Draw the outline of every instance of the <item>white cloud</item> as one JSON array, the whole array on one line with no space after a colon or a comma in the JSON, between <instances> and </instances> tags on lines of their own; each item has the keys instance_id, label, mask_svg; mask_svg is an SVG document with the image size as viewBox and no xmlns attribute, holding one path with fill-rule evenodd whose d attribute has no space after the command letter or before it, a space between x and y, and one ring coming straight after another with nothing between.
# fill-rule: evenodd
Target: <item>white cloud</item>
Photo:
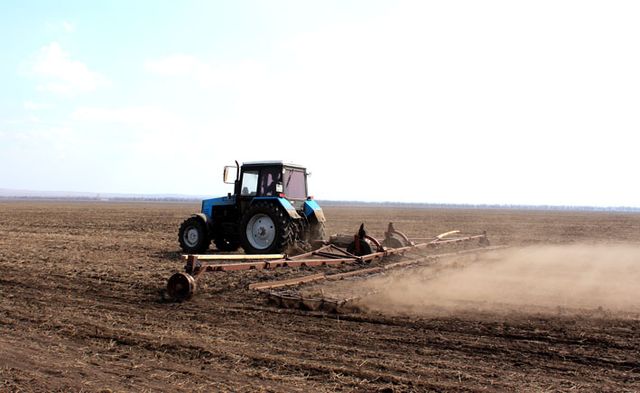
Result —
<instances>
[{"instance_id":1,"label":"white cloud","mask_svg":"<svg viewBox=\"0 0 640 393\"><path fill-rule=\"evenodd\" d=\"M217 64L204 61L195 56L184 54L175 54L163 58L148 60L144 63L144 68L149 72L156 75L170 77L187 77L206 87L222 85L247 86L264 77L265 73L264 67L258 62L247 60L236 63L231 63Z\"/></svg>"},{"instance_id":2,"label":"white cloud","mask_svg":"<svg viewBox=\"0 0 640 393\"><path fill-rule=\"evenodd\" d=\"M14 137L18 140L25 141L43 141L48 143L57 141L66 140L73 134L73 130L69 126L59 125L54 126L42 127L37 127L21 132L14 133Z\"/></svg>"},{"instance_id":3,"label":"white cloud","mask_svg":"<svg viewBox=\"0 0 640 393\"><path fill-rule=\"evenodd\" d=\"M48 109L52 106L48 104L39 103L29 100L28 100L23 103L24 110L25 109L32 111L36 111L44 109Z\"/></svg>"},{"instance_id":4,"label":"white cloud","mask_svg":"<svg viewBox=\"0 0 640 393\"><path fill-rule=\"evenodd\" d=\"M62 27L65 32L69 32L70 33L75 32L76 29L74 24L68 21L63 21L62 23Z\"/></svg>"},{"instance_id":5,"label":"white cloud","mask_svg":"<svg viewBox=\"0 0 640 393\"><path fill-rule=\"evenodd\" d=\"M145 69L154 74L165 76L173 76L186 75L194 72L206 72L208 67L194 56L182 54L176 54L160 59L145 61Z\"/></svg>"},{"instance_id":6,"label":"white cloud","mask_svg":"<svg viewBox=\"0 0 640 393\"><path fill-rule=\"evenodd\" d=\"M177 127L181 122L179 118L170 112L161 108L149 106L135 106L131 107L112 108L90 107L79 107L71 114L71 119L75 121L80 121L100 123L113 123L145 128L166 129Z\"/></svg>"},{"instance_id":7,"label":"white cloud","mask_svg":"<svg viewBox=\"0 0 640 393\"><path fill-rule=\"evenodd\" d=\"M84 134L89 135L92 142L99 140L102 145L95 145L96 155L100 156L109 155L114 157L109 170L109 176L112 180L111 190L123 190L127 192L155 192L162 193L167 191L167 179L177 179L194 182L201 178L201 173L190 169L183 174L185 162L191 168L208 168L211 164L211 145L202 136L202 126L193 122L189 118L177 115L171 109L153 106L132 106L130 107L79 107L71 114L70 121ZM195 192L191 190L183 192Z\"/></svg>"},{"instance_id":8,"label":"white cloud","mask_svg":"<svg viewBox=\"0 0 640 393\"><path fill-rule=\"evenodd\" d=\"M40 78L42 82L38 87L39 90L51 92L63 95L72 95L80 93L93 91L101 87L109 85L109 81L101 74L91 70L83 63L76 60L72 60L67 52L56 42L53 42L41 48L36 55L31 70L32 74Z\"/></svg>"},{"instance_id":9,"label":"white cloud","mask_svg":"<svg viewBox=\"0 0 640 393\"><path fill-rule=\"evenodd\" d=\"M52 34L60 34L61 32L68 33L76 33L76 27L74 23L68 20L57 20L55 21L50 21L45 24L46 31Z\"/></svg>"},{"instance_id":10,"label":"white cloud","mask_svg":"<svg viewBox=\"0 0 640 393\"><path fill-rule=\"evenodd\" d=\"M132 106L128 107L105 108L97 107L79 107L71 115L70 120L79 127L85 129L91 129L96 131L103 130L111 136L128 140L130 150L135 151L134 158L139 161L143 156L147 162L156 162L159 154L171 154L177 150L184 149L190 146L195 150L205 149L195 142L198 134L197 127L184 118L167 109L153 106ZM115 136L117 132L121 136Z\"/></svg>"},{"instance_id":11,"label":"white cloud","mask_svg":"<svg viewBox=\"0 0 640 393\"><path fill-rule=\"evenodd\" d=\"M69 150L73 149L73 129L66 125L52 125L42 124L34 118L28 121L28 126L20 130L10 130L6 132L0 132L0 140L7 148L5 154L14 154L23 155L27 157L43 157L48 156L57 159L64 159Z\"/></svg>"}]
</instances>

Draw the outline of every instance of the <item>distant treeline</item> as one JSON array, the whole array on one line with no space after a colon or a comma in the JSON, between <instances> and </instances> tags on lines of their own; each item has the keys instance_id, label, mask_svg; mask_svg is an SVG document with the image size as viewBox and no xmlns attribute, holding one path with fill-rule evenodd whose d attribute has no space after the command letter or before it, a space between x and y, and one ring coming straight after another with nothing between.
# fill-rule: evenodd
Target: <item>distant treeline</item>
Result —
<instances>
[{"instance_id":1,"label":"distant treeline","mask_svg":"<svg viewBox=\"0 0 640 393\"><path fill-rule=\"evenodd\" d=\"M370 207L393 208L436 209L496 209L527 210L564 211L621 212L627 212L640 213L640 207L626 207L622 206L610 207L576 206L565 205L561 206L549 205L528 205L506 204L458 204L434 203L379 202L353 201L341 201L317 200L321 206L346 207ZM114 202L198 202L202 199L191 197L159 197L145 196L137 197L133 196L129 197L56 197L34 196L16 197L0 196L0 200L20 200L43 201L91 201Z\"/></svg>"},{"instance_id":2,"label":"distant treeline","mask_svg":"<svg viewBox=\"0 0 640 393\"><path fill-rule=\"evenodd\" d=\"M376 202L354 201L318 201L321 206L341 206L364 207L386 207L405 208L428 209L500 209L523 210L541 210L564 211L591 211L614 212L640 212L640 208L636 207L605 207L583 206L577 206L565 205L561 206L553 205L528 205L506 204L458 204L436 203L415 203L393 202Z\"/></svg>"},{"instance_id":3,"label":"distant treeline","mask_svg":"<svg viewBox=\"0 0 640 393\"><path fill-rule=\"evenodd\" d=\"M183 198L173 197L100 197L58 197L36 196L22 196L18 197L8 196L0 196L0 200L29 201L67 201L74 202L72 201L83 202L95 201L102 202L178 202L200 202L201 199L187 197Z\"/></svg>"}]
</instances>

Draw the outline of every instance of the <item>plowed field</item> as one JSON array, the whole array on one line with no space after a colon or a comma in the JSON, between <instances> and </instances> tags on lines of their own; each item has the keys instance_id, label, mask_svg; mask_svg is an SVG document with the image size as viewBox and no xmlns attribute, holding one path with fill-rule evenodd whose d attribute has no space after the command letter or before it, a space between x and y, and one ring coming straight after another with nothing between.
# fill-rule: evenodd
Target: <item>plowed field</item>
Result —
<instances>
[{"instance_id":1,"label":"plowed field","mask_svg":"<svg viewBox=\"0 0 640 393\"><path fill-rule=\"evenodd\" d=\"M196 296L188 302L176 303L165 300L163 292L168 276L182 269L176 234L180 222L199 208L199 204L56 202L1 202L0 207L0 391L19 392L271 391L275 392L394 391L640 391L640 319L634 310L638 300L629 298L622 310L597 305L597 300L574 309L554 309L546 297L544 308L453 308L435 313L423 312L424 301L385 310L379 302L393 297L378 296L376 305L357 313L342 315L274 308L260 295L245 288L252 282L311 274L309 268L207 274ZM412 237L426 237L454 229L472 232L486 231L494 246L578 245L635 247L640 245L640 214L490 210L343 208L325 208L329 233L353 233L363 221L372 235L380 237L389 221ZM625 263L626 276L637 274L640 259ZM448 281L438 281L437 288L456 287L456 274ZM326 272L338 272L345 267L325 268ZM544 288L545 274L535 276ZM624 288L623 295L633 294L634 289ZM440 289L437 296L449 296Z\"/></svg>"}]
</instances>

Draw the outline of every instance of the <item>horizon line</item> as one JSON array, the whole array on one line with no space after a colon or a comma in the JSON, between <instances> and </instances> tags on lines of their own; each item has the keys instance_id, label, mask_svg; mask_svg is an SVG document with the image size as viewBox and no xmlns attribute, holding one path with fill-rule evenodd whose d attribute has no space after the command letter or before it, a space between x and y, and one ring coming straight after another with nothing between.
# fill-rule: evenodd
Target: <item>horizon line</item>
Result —
<instances>
[{"instance_id":1,"label":"horizon line","mask_svg":"<svg viewBox=\"0 0 640 393\"><path fill-rule=\"evenodd\" d=\"M602 206L584 205L523 204L515 203L460 203L438 202L416 202L348 200L314 199L317 201L332 207L347 206L356 207L363 205L372 205L393 207L436 208L506 209L541 210L590 211L633 212L640 212L640 207L617 205ZM69 192L77 194L92 194L90 195L61 195L57 196L45 195L0 195L0 200L9 201L18 201L22 200L43 201L112 202L200 202L203 198L198 196L175 194L134 194Z\"/></svg>"}]
</instances>

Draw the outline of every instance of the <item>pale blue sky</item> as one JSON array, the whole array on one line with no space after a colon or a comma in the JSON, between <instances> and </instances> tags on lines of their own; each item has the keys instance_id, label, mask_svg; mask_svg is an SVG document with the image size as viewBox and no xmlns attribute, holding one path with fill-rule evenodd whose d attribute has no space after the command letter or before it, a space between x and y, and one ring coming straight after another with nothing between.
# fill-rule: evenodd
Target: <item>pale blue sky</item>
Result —
<instances>
[{"instance_id":1,"label":"pale blue sky","mask_svg":"<svg viewBox=\"0 0 640 393\"><path fill-rule=\"evenodd\" d=\"M0 8L0 188L100 192L220 195L228 191L221 178L222 167L234 161L280 159L309 166L311 191L318 199L385 200L419 202L612 205L640 206L637 136L640 131L640 12L635 2L546 1L532 2L494 1L415 2L403 1L226 1L108 1L3 1Z\"/></svg>"}]
</instances>

